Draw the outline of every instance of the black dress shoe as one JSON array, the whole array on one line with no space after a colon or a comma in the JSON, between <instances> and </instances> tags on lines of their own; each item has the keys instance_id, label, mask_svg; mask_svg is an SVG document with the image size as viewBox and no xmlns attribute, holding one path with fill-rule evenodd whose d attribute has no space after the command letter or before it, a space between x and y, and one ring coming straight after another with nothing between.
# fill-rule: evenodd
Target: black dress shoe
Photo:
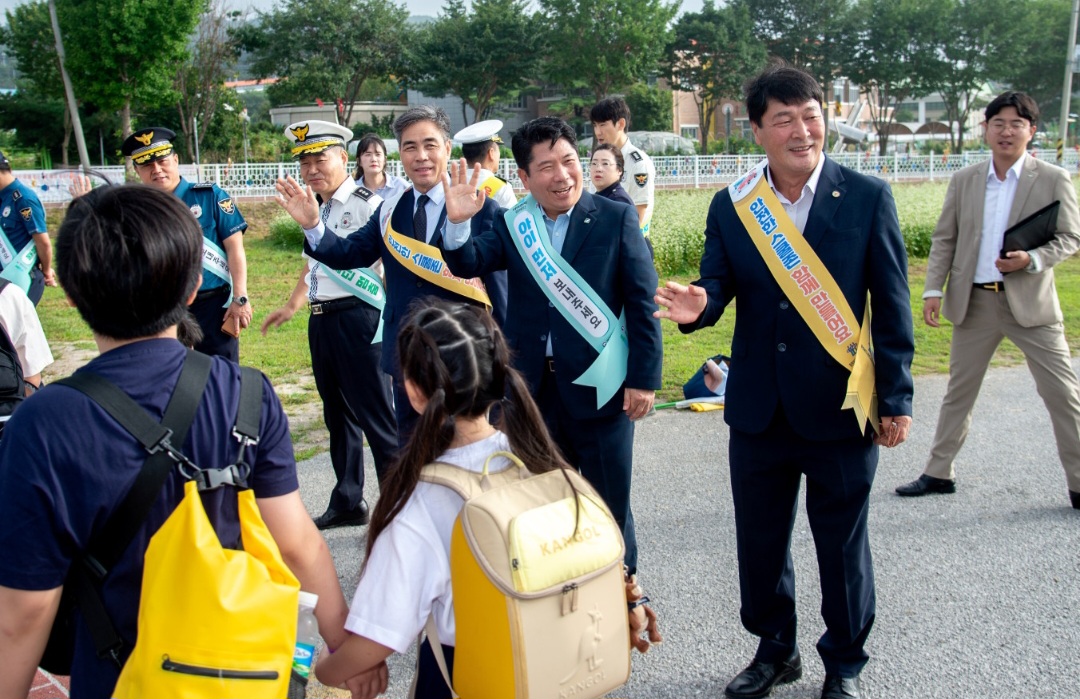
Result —
<instances>
[{"instance_id":1,"label":"black dress shoe","mask_svg":"<svg viewBox=\"0 0 1080 699\"><path fill-rule=\"evenodd\" d=\"M329 507L324 514L315 519L314 522L319 530L323 530L337 527L348 526L358 526L367 524L369 520L369 513L366 501L361 500L358 507L349 511L340 511Z\"/></svg>"},{"instance_id":2,"label":"black dress shoe","mask_svg":"<svg viewBox=\"0 0 1080 699\"><path fill-rule=\"evenodd\" d=\"M955 493L956 489L956 485L954 480L937 478L924 474L917 479L911 482L897 487L894 492L901 496L915 497L930 494L948 494Z\"/></svg>"},{"instance_id":3,"label":"black dress shoe","mask_svg":"<svg viewBox=\"0 0 1080 699\"><path fill-rule=\"evenodd\" d=\"M802 674L801 658L797 648L787 660L776 663L763 662L756 659L745 669L738 674L725 688L725 696L734 699L753 699L769 695L775 685L793 682L801 678Z\"/></svg>"},{"instance_id":4,"label":"black dress shoe","mask_svg":"<svg viewBox=\"0 0 1080 699\"><path fill-rule=\"evenodd\" d=\"M1072 507L1074 509L1080 510L1080 492L1072 491L1070 489L1069 493Z\"/></svg>"},{"instance_id":5,"label":"black dress shoe","mask_svg":"<svg viewBox=\"0 0 1080 699\"><path fill-rule=\"evenodd\" d=\"M858 699L861 695L861 688L858 676L851 678L846 678L835 675L826 675L821 695L821 699Z\"/></svg>"}]
</instances>

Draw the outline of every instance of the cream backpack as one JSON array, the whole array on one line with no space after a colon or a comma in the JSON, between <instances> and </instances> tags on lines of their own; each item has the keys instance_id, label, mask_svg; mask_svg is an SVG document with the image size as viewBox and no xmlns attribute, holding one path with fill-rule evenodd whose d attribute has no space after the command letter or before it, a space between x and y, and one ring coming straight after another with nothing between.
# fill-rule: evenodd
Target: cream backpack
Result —
<instances>
[{"instance_id":1,"label":"cream backpack","mask_svg":"<svg viewBox=\"0 0 1080 699\"><path fill-rule=\"evenodd\" d=\"M630 671L630 647L627 605L623 577L624 545L619 527L605 504L583 477L571 470L533 475L516 456L505 451L490 455L481 474L440 462L423 467L420 480L451 488L465 500L451 537L450 563L456 632L453 673L454 696L464 699L589 699L602 696L626 682ZM445 678L447 673L433 618L429 618L426 631ZM495 455L509 459L516 465L497 473L488 473L488 466Z\"/></svg>"}]
</instances>

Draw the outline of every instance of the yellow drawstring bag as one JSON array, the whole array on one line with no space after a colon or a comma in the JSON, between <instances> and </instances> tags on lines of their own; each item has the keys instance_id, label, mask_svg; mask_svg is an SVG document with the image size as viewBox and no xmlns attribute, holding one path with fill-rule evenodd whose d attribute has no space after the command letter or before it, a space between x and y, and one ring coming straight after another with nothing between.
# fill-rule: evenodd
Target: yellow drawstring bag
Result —
<instances>
[{"instance_id":1,"label":"yellow drawstring bag","mask_svg":"<svg viewBox=\"0 0 1080 699\"><path fill-rule=\"evenodd\" d=\"M251 489L237 493L244 551L224 549L205 512L195 481L188 481L182 501L151 539L145 556L136 645L122 670L113 699L283 699L287 693L296 634L299 582L286 565L259 512Z\"/></svg>"}]
</instances>

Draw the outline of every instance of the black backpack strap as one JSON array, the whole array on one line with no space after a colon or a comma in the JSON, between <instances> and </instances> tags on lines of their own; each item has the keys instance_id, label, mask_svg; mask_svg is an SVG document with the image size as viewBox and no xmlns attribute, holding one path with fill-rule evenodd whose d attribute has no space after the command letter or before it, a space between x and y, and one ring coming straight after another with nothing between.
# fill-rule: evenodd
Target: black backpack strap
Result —
<instances>
[{"instance_id":1,"label":"black backpack strap","mask_svg":"<svg viewBox=\"0 0 1080 699\"><path fill-rule=\"evenodd\" d=\"M73 566L64 586L72 592L89 628L99 657L113 659L120 666L123 643L111 621L100 598L99 585L127 548L151 510L168 475L177 462L177 456L192 422L209 377L212 361L208 356L189 351L179 378L161 424L156 423L145 410L110 382L94 374L80 373L56 382L81 391L97 403L135 437L150 454L128 492L80 559Z\"/></svg>"},{"instance_id":2,"label":"black backpack strap","mask_svg":"<svg viewBox=\"0 0 1080 699\"><path fill-rule=\"evenodd\" d=\"M263 392L263 377L258 370L248 367L241 367L241 377L240 396L237 415L234 430L234 436L245 446L258 444L261 418L261 408Z\"/></svg>"}]
</instances>

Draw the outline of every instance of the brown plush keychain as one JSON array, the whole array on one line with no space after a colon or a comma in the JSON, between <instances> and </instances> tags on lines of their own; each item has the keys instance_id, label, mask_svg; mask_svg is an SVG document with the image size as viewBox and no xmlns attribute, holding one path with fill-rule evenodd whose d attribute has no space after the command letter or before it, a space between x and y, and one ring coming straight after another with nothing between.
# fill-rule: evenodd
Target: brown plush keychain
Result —
<instances>
[{"instance_id":1,"label":"brown plush keychain","mask_svg":"<svg viewBox=\"0 0 1080 699\"><path fill-rule=\"evenodd\" d=\"M629 611L630 645L642 653L646 653L652 644L660 644L664 639L658 629L658 617L655 611L648 606L649 598L644 595L641 587L637 584L636 575L625 575L625 582L626 597Z\"/></svg>"}]
</instances>

